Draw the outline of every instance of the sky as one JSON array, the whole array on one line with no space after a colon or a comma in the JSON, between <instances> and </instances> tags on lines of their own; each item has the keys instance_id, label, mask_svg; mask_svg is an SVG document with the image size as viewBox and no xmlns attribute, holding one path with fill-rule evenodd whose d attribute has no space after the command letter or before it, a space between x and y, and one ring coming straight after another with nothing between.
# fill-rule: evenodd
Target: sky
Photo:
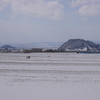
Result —
<instances>
[{"instance_id":1,"label":"sky","mask_svg":"<svg viewBox=\"0 0 100 100\"><path fill-rule=\"evenodd\" d=\"M69 40L70 39L83 39L98 42L100 42L100 0L0 0L0 43L8 44L11 43L15 44L24 43L44 42L65 42Z\"/></svg>"}]
</instances>

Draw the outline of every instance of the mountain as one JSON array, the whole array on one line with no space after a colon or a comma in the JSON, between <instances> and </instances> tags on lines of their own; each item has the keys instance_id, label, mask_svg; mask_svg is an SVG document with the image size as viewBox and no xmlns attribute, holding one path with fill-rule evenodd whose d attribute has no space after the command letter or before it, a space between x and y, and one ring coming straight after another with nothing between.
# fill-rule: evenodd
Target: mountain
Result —
<instances>
[{"instance_id":1,"label":"mountain","mask_svg":"<svg viewBox=\"0 0 100 100\"><path fill-rule=\"evenodd\" d=\"M44 48L48 49L55 48L59 48L61 46L62 42L33 42L35 43L23 44L10 44L13 46L20 49L25 49L38 48Z\"/></svg>"},{"instance_id":2,"label":"mountain","mask_svg":"<svg viewBox=\"0 0 100 100\"><path fill-rule=\"evenodd\" d=\"M98 44L96 44L91 41L87 41L83 39L71 39L69 40L62 45L57 49L60 51L86 51L95 52L99 52L100 50L100 45Z\"/></svg>"},{"instance_id":3,"label":"mountain","mask_svg":"<svg viewBox=\"0 0 100 100\"><path fill-rule=\"evenodd\" d=\"M0 48L3 49L15 49L15 47L8 45L4 45Z\"/></svg>"}]
</instances>

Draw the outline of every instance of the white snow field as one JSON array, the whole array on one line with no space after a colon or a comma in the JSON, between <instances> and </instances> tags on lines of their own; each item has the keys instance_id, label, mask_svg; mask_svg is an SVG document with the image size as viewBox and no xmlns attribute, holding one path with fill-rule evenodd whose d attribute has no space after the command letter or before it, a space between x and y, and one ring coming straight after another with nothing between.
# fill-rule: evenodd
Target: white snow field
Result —
<instances>
[{"instance_id":1,"label":"white snow field","mask_svg":"<svg viewBox=\"0 0 100 100\"><path fill-rule=\"evenodd\" d=\"M100 54L84 54L66 53L32 53L28 54L6 53L0 53L0 100L100 100ZM30 59L29 59L25 57L30 56Z\"/></svg>"}]
</instances>

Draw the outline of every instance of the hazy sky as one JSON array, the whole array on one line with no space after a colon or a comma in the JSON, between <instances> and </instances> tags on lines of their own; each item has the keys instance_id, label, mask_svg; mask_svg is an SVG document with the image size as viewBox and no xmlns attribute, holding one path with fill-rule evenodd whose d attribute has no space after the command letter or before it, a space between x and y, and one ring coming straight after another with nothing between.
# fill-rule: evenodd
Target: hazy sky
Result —
<instances>
[{"instance_id":1,"label":"hazy sky","mask_svg":"<svg viewBox=\"0 0 100 100\"><path fill-rule=\"evenodd\" d=\"M65 42L69 39L81 38L87 40L96 41L100 41L100 0L0 0L0 43L25 43L44 42Z\"/></svg>"}]
</instances>

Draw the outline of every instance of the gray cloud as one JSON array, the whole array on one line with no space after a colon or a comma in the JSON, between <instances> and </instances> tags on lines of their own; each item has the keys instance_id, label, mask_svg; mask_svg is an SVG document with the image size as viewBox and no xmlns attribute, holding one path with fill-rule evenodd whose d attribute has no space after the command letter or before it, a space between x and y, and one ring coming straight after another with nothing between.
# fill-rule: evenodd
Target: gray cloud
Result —
<instances>
[{"instance_id":1,"label":"gray cloud","mask_svg":"<svg viewBox=\"0 0 100 100\"><path fill-rule=\"evenodd\" d=\"M80 15L91 16L100 16L100 4L88 4L90 5L85 5L81 7L78 11L78 13L82 14Z\"/></svg>"},{"instance_id":2,"label":"gray cloud","mask_svg":"<svg viewBox=\"0 0 100 100\"><path fill-rule=\"evenodd\" d=\"M62 18L64 14L63 10L64 6L57 1L50 1L46 2L43 0L0 0L0 10L1 10L9 4L10 4L12 9L15 14L20 13L27 15L31 16L30 15L35 17L42 18L50 19L54 20L58 20Z\"/></svg>"},{"instance_id":3,"label":"gray cloud","mask_svg":"<svg viewBox=\"0 0 100 100\"><path fill-rule=\"evenodd\" d=\"M8 4L8 0L0 0L0 10L1 10Z\"/></svg>"},{"instance_id":4,"label":"gray cloud","mask_svg":"<svg viewBox=\"0 0 100 100\"><path fill-rule=\"evenodd\" d=\"M72 0L71 2L71 6L74 7L85 5L90 4L96 4L97 2L97 5L99 1L100 3L100 0Z\"/></svg>"},{"instance_id":5,"label":"gray cloud","mask_svg":"<svg viewBox=\"0 0 100 100\"><path fill-rule=\"evenodd\" d=\"M100 16L100 0L73 0L71 3L71 7L75 7L73 8L78 7L77 13L85 16L97 16L95 17Z\"/></svg>"}]
</instances>

